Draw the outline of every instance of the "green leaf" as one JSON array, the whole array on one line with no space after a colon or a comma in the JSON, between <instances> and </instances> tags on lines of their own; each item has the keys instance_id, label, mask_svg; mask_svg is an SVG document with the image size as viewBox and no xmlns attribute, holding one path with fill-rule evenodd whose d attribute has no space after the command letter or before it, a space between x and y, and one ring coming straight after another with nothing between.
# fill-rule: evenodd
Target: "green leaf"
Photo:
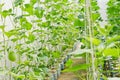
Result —
<instances>
[{"instance_id":1,"label":"green leaf","mask_svg":"<svg viewBox=\"0 0 120 80\"><path fill-rule=\"evenodd\" d=\"M15 30L11 30L7 32L4 32L5 35L9 38L18 34L19 33Z\"/></svg>"},{"instance_id":2,"label":"green leaf","mask_svg":"<svg viewBox=\"0 0 120 80\"><path fill-rule=\"evenodd\" d=\"M8 9L10 10L5 10L1 12L1 15L5 18L10 15L11 15L12 9Z\"/></svg>"},{"instance_id":3,"label":"green leaf","mask_svg":"<svg viewBox=\"0 0 120 80\"><path fill-rule=\"evenodd\" d=\"M85 70L90 66L87 64L78 64L80 65L75 65L71 67L64 70L63 72L73 72L81 70Z\"/></svg>"},{"instance_id":4,"label":"green leaf","mask_svg":"<svg viewBox=\"0 0 120 80\"><path fill-rule=\"evenodd\" d=\"M28 40L30 40L30 42L34 42L35 40L35 36L34 35L30 33L28 37Z\"/></svg>"},{"instance_id":5,"label":"green leaf","mask_svg":"<svg viewBox=\"0 0 120 80\"><path fill-rule=\"evenodd\" d=\"M33 6L29 4L25 4L25 8L22 9L27 12L31 15L33 14Z\"/></svg>"},{"instance_id":6,"label":"green leaf","mask_svg":"<svg viewBox=\"0 0 120 80\"><path fill-rule=\"evenodd\" d=\"M22 4L23 2L23 0L16 0L14 1L15 7L16 7Z\"/></svg>"},{"instance_id":7,"label":"green leaf","mask_svg":"<svg viewBox=\"0 0 120 80\"><path fill-rule=\"evenodd\" d=\"M103 50L104 56L110 56L119 57L120 55L120 49L112 48L108 48L110 49L105 49L104 52Z\"/></svg>"},{"instance_id":8,"label":"green leaf","mask_svg":"<svg viewBox=\"0 0 120 80\"><path fill-rule=\"evenodd\" d=\"M4 30L5 26L1 25L0 28L4 33L5 28Z\"/></svg>"},{"instance_id":9,"label":"green leaf","mask_svg":"<svg viewBox=\"0 0 120 80\"><path fill-rule=\"evenodd\" d=\"M106 26L107 28L107 33L109 34L113 28L113 26Z\"/></svg>"},{"instance_id":10,"label":"green leaf","mask_svg":"<svg viewBox=\"0 0 120 80\"><path fill-rule=\"evenodd\" d=\"M35 14L38 18L42 18L43 16L44 10L37 8L36 8L34 12L34 16Z\"/></svg>"},{"instance_id":11,"label":"green leaf","mask_svg":"<svg viewBox=\"0 0 120 80\"><path fill-rule=\"evenodd\" d=\"M25 79L25 75L17 75L17 79L20 80L21 80Z\"/></svg>"},{"instance_id":12,"label":"green leaf","mask_svg":"<svg viewBox=\"0 0 120 80\"><path fill-rule=\"evenodd\" d=\"M66 65L65 63L66 67L68 67L72 66L73 62L70 58L66 63Z\"/></svg>"},{"instance_id":13,"label":"green leaf","mask_svg":"<svg viewBox=\"0 0 120 80\"><path fill-rule=\"evenodd\" d=\"M93 16L93 20L96 21L100 16L101 15L97 13L93 13L92 16Z\"/></svg>"},{"instance_id":14,"label":"green leaf","mask_svg":"<svg viewBox=\"0 0 120 80\"><path fill-rule=\"evenodd\" d=\"M105 28L101 28L100 26L97 26L98 31L103 35L106 36L106 32Z\"/></svg>"},{"instance_id":15,"label":"green leaf","mask_svg":"<svg viewBox=\"0 0 120 80\"><path fill-rule=\"evenodd\" d=\"M30 64L30 61L26 60L26 62L25 60L23 64L27 66Z\"/></svg>"},{"instance_id":16,"label":"green leaf","mask_svg":"<svg viewBox=\"0 0 120 80\"><path fill-rule=\"evenodd\" d=\"M1 15L2 8L4 5L5 4L0 4L0 13Z\"/></svg>"},{"instance_id":17,"label":"green leaf","mask_svg":"<svg viewBox=\"0 0 120 80\"><path fill-rule=\"evenodd\" d=\"M92 38L92 43L97 46L100 45L101 42L102 41L96 38ZM89 37L84 38L90 42L90 37Z\"/></svg>"},{"instance_id":18,"label":"green leaf","mask_svg":"<svg viewBox=\"0 0 120 80\"><path fill-rule=\"evenodd\" d=\"M25 23L27 24L23 24L23 27L27 30L31 30L32 26L32 24L28 22Z\"/></svg>"},{"instance_id":19,"label":"green leaf","mask_svg":"<svg viewBox=\"0 0 120 80\"><path fill-rule=\"evenodd\" d=\"M60 56L60 52L56 51L52 52L53 57L55 58L59 58Z\"/></svg>"},{"instance_id":20,"label":"green leaf","mask_svg":"<svg viewBox=\"0 0 120 80\"><path fill-rule=\"evenodd\" d=\"M84 21L80 21L78 18L76 21L75 19L74 26L84 26Z\"/></svg>"},{"instance_id":21,"label":"green leaf","mask_svg":"<svg viewBox=\"0 0 120 80\"><path fill-rule=\"evenodd\" d=\"M32 28L32 24L29 22L28 22L26 18L22 18L21 17L20 22L22 26L22 28L26 29L27 30L31 30Z\"/></svg>"},{"instance_id":22,"label":"green leaf","mask_svg":"<svg viewBox=\"0 0 120 80\"><path fill-rule=\"evenodd\" d=\"M17 78L17 80L21 80L25 79L25 75L21 75L23 74L19 75L15 73L11 72L9 73L15 78Z\"/></svg>"},{"instance_id":23,"label":"green leaf","mask_svg":"<svg viewBox=\"0 0 120 80\"><path fill-rule=\"evenodd\" d=\"M30 0L30 4L33 5L38 1L36 0Z\"/></svg>"},{"instance_id":24,"label":"green leaf","mask_svg":"<svg viewBox=\"0 0 120 80\"><path fill-rule=\"evenodd\" d=\"M14 42L15 42L19 40L18 36L17 38L14 38L10 40Z\"/></svg>"},{"instance_id":25,"label":"green leaf","mask_svg":"<svg viewBox=\"0 0 120 80\"><path fill-rule=\"evenodd\" d=\"M120 40L120 36L118 35L116 35L116 36L108 38L107 37L106 43L109 44L116 41Z\"/></svg>"}]
</instances>

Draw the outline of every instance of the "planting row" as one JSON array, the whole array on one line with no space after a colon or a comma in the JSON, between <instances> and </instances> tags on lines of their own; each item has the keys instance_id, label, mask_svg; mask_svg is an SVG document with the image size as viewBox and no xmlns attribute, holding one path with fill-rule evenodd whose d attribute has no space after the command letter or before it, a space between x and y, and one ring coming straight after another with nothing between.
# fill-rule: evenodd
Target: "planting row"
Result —
<instances>
[{"instance_id":1,"label":"planting row","mask_svg":"<svg viewBox=\"0 0 120 80\"><path fill-rule=\"evenodd\" d=\"M57 65L64 54L65 55L72 47L72 46L77 39L79 39L81 31L81 28L84 27L84 22L83 15L84 17L83 10L84 10L83 6L83 2L79 1L78 2L74 1L60 0L61 1L55 0L46 0L42 1L38 0L30 0L26 2L25 0L15 0L10 2L10 7L6 9L5 10L5 6L8 6L7 2L5 3L0 3L0 13L1 19L0 28L1 36L2 36L0 44L0 70L1 74L0 75L0 79L5 80L44 80L48 74L50 69ZM12 28L8 29L9 28L9 24L12 24Z\"/></svg>"}]
</instances>

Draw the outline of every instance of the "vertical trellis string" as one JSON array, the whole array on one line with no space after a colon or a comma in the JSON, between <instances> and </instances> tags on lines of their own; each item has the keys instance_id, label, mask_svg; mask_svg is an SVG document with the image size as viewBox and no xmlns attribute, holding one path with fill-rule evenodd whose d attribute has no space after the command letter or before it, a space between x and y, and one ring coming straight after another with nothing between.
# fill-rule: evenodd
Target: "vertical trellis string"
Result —
<instances>
[{"instance_id":1,"label":"vertical trellis string","mask_svg":"<svg viewBox=\"0 0 120 80\"><path fill-rule=\"evenodd\" d=\"M92 63L91 61L92 65L92 72L93 80L96 80L96 76L95 67L95 63L94 65L95 61L94 50L94 45L92 43L92 37L93 39L92 32L92 26L91 13L91 1L90 0L86 0L85 4L86 6L86 20L88 24L85 26L87 26L89 31L90 43L91 55Z\"/></svg>"},{"instance_id":2,"label":"vertical trellis string","mask_svg":"<svg viewBox=\"0 0 120 80\"><path fill-rule=\"evenodd\" d=\"M84 3L84 14L85 24L84 22L85 26L84 28L85 32L84 31L85 35L86 37L87 35L87 21L86 16L87 18L86 13L86 4L85 6L86 2L85 0ZM89 54L86 54L86 64L89 64L89 60L88 57L89 59ZM86 80L89 80L89 69L86 70L87 74Z\"/></svg>"}]
</instances>

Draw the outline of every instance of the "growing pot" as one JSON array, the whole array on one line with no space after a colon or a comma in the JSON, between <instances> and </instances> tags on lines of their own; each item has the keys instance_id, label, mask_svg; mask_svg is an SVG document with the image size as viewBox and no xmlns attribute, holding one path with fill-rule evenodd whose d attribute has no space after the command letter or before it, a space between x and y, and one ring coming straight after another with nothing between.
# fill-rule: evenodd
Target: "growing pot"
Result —
<instances>
[{"instance_id":1,"label":"growing pot","mask_svg":"<svg viewBox=\"0 0 120 80\"><path fill-rule=\"evenodd\" d=\"M60 64L61 70L64 70L65 66L64 68L64 62L63 60Z\"/></svg>"},{"instance_id":2,"label":"growing pot","mask_svg":"<svg viewBox=\"0 0 120 80\"><path fill-rule=\"evenodd\" d=\"M62 65L58 64L57 75L59 77L61 73L61 66Z\"/></svg>"},{"instance_id":3,"label":"growing pot","mask_svg":"<svg viewBox=\"0 0 120 80\"><path fill-rule=\"evenodd\" d=\"M69 54L67 54L64 59L63 62L64 60L64 64L70 59L71 55Z\"/></svg>"},{"instance_id":4,"label":"growing pot","mask_svg":"<svg viewBox=\"0 0 120 80\"><path fill-rule=\"evenodd\" d=\"M58 73L56 68L54 67L53 67L50 72L52 73L53 79L51 80L57 80L58 76Z\"/></svg>"}]
</instances>

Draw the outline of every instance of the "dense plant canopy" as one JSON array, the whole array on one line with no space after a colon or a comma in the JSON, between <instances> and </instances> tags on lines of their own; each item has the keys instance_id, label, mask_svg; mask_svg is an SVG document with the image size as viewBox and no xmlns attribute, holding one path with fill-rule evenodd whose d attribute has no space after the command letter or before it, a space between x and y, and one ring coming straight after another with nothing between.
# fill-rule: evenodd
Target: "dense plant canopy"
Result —
<instances>
[{"instance_id":1,"label":"dense plant canopy","mask_svg":"<svg viewBox=\"0 0 120 80\"><path fill-rule=\"evenodd\" d=\"M117 62L120 57L120 34L120 15L120 0L109 0L108 5L107 11L108 19L108 23L105 27L101 27L99 23L102 19L99 12L99 7L96 0L91 0L90 3L85 0L27 0L29 1L23 0L11 0L11 7L5 9L6 3L0 3L0 32L1 36L0 45L0 79L7 80L21 80L52 80L51 78L52 72L49 72L53 69L58 68L62 61L66 60L66 55L72 51L73 46L75 42L79 41L85 45L81 51L82 54L76 55L85 59L86 59L86 63L73 66L71 65L73 64L71 58L66 64L67 68L62 72L75 72L79 70L86 70L87 72L86 80L95 80L102 79L106 80L109 75L107 74L112 74L112 72L120 72L120 67L117 71L110 68L108 73L106 68L106 61L110 62L111 59ZM13 28L9 28L11 23L12 27ZM47 76L50 79L46 79ZM115 65L117 64L112 64Z\"/></svg>"}]
</instances>

